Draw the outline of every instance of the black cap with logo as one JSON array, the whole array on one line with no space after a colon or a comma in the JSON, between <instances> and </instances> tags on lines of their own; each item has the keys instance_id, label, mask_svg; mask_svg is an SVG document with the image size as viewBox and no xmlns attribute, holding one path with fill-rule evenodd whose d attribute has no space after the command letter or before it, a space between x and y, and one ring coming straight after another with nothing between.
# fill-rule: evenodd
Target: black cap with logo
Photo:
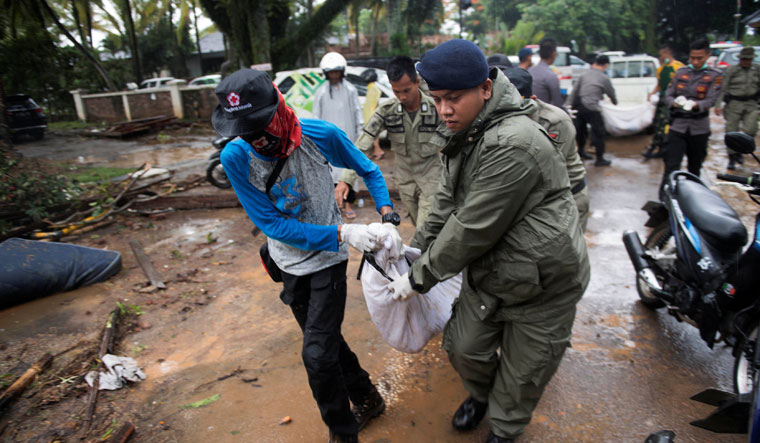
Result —
<instances>
[{"instance_id":1,"label":"black cap with logo","mask_svg":"<svg viewBox=\"0 0 760 443\"><path fill-rule=\"evenodd\" d=\"M271 121L278 107L278 93L274 87L270 77L266 72L249 69L242 69L223 79L215 90L219 103L212 114L212 124L220 135L229 137L242 135L257 132L265 128Z\"/></svg>"}]
</instances>

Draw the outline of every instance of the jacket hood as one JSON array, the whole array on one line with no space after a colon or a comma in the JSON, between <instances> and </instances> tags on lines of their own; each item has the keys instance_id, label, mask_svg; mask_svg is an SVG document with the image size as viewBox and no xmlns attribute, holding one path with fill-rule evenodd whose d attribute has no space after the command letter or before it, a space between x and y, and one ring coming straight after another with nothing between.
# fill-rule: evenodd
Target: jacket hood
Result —
<instances>
[{"instance_id":1,"label":"jacket hood","mask_svg":"<svg viewBox=\"0 0 760 443\"><path fill-rule=\"evenodd\" d=\"M444 154L451 155L457 150L454 146L459 144L458 142L469 138L474 139L480 137L485 130L499 123L502 119L519 115L529 115L537 110L537 105L531 100L524 100L517 90L498 67L490 68L489 77L493 83L492 96L485 103L483 108L473 121L469 128L456 134L442 123L437 130L438 136L448 140L448 144L444 149Z\"/></svg>"}]
</instances>

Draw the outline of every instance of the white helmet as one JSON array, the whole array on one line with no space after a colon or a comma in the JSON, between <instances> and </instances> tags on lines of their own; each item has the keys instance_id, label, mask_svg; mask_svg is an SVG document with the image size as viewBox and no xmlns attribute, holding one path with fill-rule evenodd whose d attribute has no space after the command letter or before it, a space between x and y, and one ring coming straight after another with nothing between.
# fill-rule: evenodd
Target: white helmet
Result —
<instances>
[{"instance_id":1,"label":"white helmet","mask_svg":"<svg viewBox=\"0 0 760 443\"><path fill-rule=\"evenodd\" d=\"M320 67L325 75L331 71L338 71L345 72L345 70L347 63L344 57L340 53L334 52L327 52L323 57L320 62Z\"/></svg>"}]
</instances>

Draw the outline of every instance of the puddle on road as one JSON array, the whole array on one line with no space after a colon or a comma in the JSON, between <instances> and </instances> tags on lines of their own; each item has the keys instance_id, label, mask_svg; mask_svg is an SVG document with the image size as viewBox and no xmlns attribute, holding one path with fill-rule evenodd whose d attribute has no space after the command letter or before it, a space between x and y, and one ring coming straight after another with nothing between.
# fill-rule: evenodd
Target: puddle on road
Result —
<instances>
[{"instance_id":1,"label":"puddle on road","mask_svg":"<svg viewBox=\"0 0 760 443\"><path fill-rule=\"evenodd\" d=\"M82 155L77 158L78 163L94 165L105 165L113 167L137 167L145 162L149 163L154 167L164 167L197 160L207 159L215 150L207 143L202 146L188 146L154 149L156 148L146 146L145 150L134 151L126 153L115 153L104 157L103 154L91 155Z\"/></svg>"}]
</instances>

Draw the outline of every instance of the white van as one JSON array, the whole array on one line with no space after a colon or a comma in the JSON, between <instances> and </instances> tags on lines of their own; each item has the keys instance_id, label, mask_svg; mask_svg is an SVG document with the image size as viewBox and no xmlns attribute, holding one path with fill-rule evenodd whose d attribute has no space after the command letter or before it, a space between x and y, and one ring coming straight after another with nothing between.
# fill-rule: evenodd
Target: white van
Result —
<instances>
[{"instance_id":1,"label":"white van","mask_svg":"<svg viewBox=\"0 0 760 443\"><path fill-rule=\"evenodd\" d=\"M648 98L648 94L655 89L657 82L656 72L660 62L657 58L647 55L629 55L631 56L614 57L610 57L610 66L607 71L607 74L610 78L616 94L619 104L638 104L645 103Z\"/></svg>"}]
</instances>

